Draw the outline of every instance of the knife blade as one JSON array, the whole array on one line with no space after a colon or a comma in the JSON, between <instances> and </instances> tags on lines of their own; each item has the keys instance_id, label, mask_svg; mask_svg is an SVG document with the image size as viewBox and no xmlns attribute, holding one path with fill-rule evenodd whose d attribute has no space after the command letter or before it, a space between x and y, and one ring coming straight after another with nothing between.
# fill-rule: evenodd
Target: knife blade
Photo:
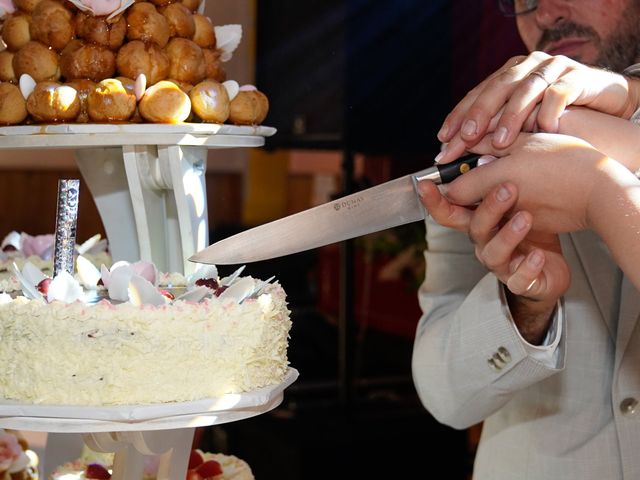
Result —
<instances>
[{"instance_id":1,"label":"knife blade","mask_svg":"<svg viewBox=\"0 0 640 480\"><path fill-rule=\"evenodd\" d=\"M464 156L448 164L434 166L326 203L292 215L255 227L214 243L190 257L188 261L210 264L243 264L292 254L424 219L427 214L420 200L416 186L417 182L428 179L437 184L447 183L477 166L480 155L473 154Z\"/></svg>"}]
</instances>

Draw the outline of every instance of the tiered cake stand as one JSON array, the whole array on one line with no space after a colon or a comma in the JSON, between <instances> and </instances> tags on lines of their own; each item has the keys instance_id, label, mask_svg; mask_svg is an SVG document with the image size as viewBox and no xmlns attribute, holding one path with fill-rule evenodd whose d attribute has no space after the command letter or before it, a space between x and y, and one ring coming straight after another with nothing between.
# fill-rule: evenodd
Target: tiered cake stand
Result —
<instances>
[{"instance_id":1,"label":"tiered cake stand","mask_svg":"<svg viewBox=\"0 0 640 480\"><path fill-rule=\"evenodd\" d=\"M0 127L0 149L74 149L79 170L96 203L108 238L110 251L114 260L144 260L153 262L160 271L191 273L195 267L186 259L209 244L205 175L208 149L258 147L264 145L264 138L275 133L275 128L259 126L252 127L210 124L161 125L157 124L63 124L59 125ZM298 372L290 368L283 383L252 392L193 402L156 405L105 407L85 407L28 405L0 400L0 428L52 432L81 433L84 443L95 451L116 453L112 480L141 480L145 455L162 455L157 480L184 480L195 427L245 419L269 411L281 403L284 389L297 378ZM50 436L45 456L47 462L51 440Z\"/></svg>"},{"instance_id":2,"label":"tiered cake stand","mask_svg":"<svg viewBox=\"0 0 640 480\"><path fill-rule=\"evenodd\" d=\"M283 383L240 394L228 394L221 397L181 403L103 407L79 406L56 406L18 403L6 400L0 402L0 428L23 430L70 433L82 433L83 442L95 452L115 452L112 480L138 480L142 479L145 456L154 455L161 456L157 480L184 480L188 463L195 428L245 419L270 411L281 403L284 389L296 380L298 372L290 367ZM51 445L59 450L60 445Z\"/></svg>"},{"instance_id":3,"label":"tiered cake stand","mask_svg":"<svg viewBox=\"0 0 640 480\"><path fill-rule=\"evenodd\" d=\"M109 242L110 251L114 260L152 261L160 271L190 274L195 266L186 259L208 245L208 230L205 176L208 149L214 149L263 146L265 137L275 134L275 128L210 124L62 124L50 125L0 127L0 149L75 149L77 163L85 184L91 192L101 217Z\"/></svg>"}]
</instances>

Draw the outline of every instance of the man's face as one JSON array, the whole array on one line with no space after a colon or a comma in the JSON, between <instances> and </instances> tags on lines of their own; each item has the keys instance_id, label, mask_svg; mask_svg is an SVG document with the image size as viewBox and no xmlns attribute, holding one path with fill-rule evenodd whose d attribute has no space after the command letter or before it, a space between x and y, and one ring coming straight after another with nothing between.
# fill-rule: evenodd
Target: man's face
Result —
<instances>
[{"instance_id":1,"label":"man's face","mask_svg":"<svg viewBox=\"0 0 640 480\"><path fill-rule=\"evenodd\" d=\"M565 55L583 63L597 65L619 71L636 62L640 62L640 0L539 0L537 10L517 17L517 24L520 35L524 43L530 51L541 50L553 55Z\"/></svg>"}]
</instances>

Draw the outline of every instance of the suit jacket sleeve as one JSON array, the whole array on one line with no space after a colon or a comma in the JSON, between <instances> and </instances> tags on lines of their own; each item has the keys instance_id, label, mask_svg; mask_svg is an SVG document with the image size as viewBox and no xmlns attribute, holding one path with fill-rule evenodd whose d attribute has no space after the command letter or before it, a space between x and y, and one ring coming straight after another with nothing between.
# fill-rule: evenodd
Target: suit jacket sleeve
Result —
<instances>
[{"instance_id":1,"label":"suit jacket sleeve","mask_svg":"<svg viewBox=\"0 0 640 480\"><path fill-rule=\"evenodd\" d=\"M482 421L507 403L516 392L535 384L561 370L564 363L564 333L561 339L560 357L556 369L545 364L530 356L500 300L500 282L477 261L471 242L465 235L427 220L426 276L418 294L423 314L417 329L413 355L413 377L419 395L424 405L437 420L456 428L465 428ZM559 318L563 323L562 331L566 332L564 318Z\"/></svg>"}]
</instances>

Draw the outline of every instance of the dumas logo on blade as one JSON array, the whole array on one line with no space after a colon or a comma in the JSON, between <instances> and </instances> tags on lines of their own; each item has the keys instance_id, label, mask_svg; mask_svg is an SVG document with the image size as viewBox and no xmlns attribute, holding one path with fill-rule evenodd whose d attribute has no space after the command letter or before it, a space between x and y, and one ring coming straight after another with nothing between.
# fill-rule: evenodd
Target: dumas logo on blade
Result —
<instances>
[{"instance_id":1,"label":"dumas logo on blade","mask_svg":"<svg viewBox=\"0 0 640 480\"><path fill-rule=\"evenodd\" d=\"M339 211L345 209L350 210L356 208L364 201L364 197L360 196L352 198L336 201L334 204L334 210Z\"/></svg>"}]
</instances>

